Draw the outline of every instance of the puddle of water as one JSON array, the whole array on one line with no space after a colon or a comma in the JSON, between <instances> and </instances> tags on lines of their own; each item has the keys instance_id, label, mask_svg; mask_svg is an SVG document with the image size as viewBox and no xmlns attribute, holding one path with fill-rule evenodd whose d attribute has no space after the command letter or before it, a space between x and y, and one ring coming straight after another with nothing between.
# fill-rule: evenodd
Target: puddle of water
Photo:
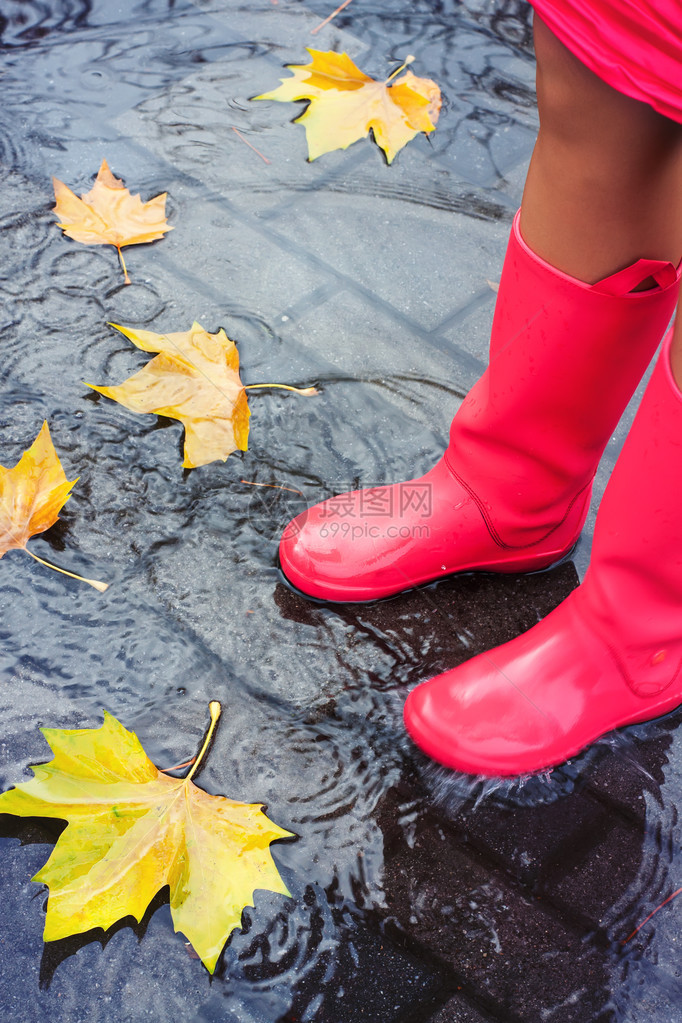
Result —
<instances>
[{"instance_id":1,"label":"puddle of water","mask_svg":"<svg viewBox=\"0 0 682 1023\"><path fill-rule=\"evenodd\" d=\"M373 605L331 609L308 603L283 585L275 561L280 527L303 506L342 489L420 474L434 462L444 442L449 418L481 368L495 273L535 127L527 10L520 2L358 2L337 18L319 46L344 45L376 76L411 51L445 90L446 109L434 141L416 140L389 171L369 143L307 165L302 131L281 107L249 104L248 97L274 81L329 4L167 0L6 0L0 13L4 102L0 120L0 228L3 346L2 462L11 466L47 418L67 476L81 476L59 525L31 543L36 553L75 571L111 582L108 593L96 596L12 552L1 563L0 780L10 786L47 752L37 727L96 727L104 706L137 732L155 763L174 764L193 754L212 698L226 709L201 782L209 791L267 804L269 816L300 837L274 850L293 900L261 894L230 942L213 983L173 931L163 895L139 928L117 927L105 942L77 940L42 949L43 892L28 880L45 859L55 832L5 821L3 836L3 1007L16 1021L184 1019L344 1021L363 997L368 1019L389 1023L433 998L447 965L435 953L419 959L381 935L387 899L385 803L401 785L409 792L396 819L401 843L417 850L420 834L478 805L535 806L574 793L590 759L514 788L441 777L414 752L401 729L401 706L408 687L531 626L576 584L572 566L524 580L471 576ZM146 361L106 321L162 331L183 329L196 318L212 331L223 325L239 345L245 379L320 383L318 400L272 394L253 397L250 452L188 474L180 469L181 427L169 420L137 416L88 392L82 382L119 382ZM174 232L159 245L128 252L133 285L124 287L114 252L68 243L53 226L50 173L85 191L103 156L143 199L167 189ZM481 880L477 895L452 897L450 921L498 956L504 904L500 886ZM232 123L254 133L273 159L268 168L235 138ZM407 916L446 919L427 891ZM419 230L424 216L444 248L434 255ZM252 487L243 481L287 486L302 493ZM359 217L361 203L381 209L376 219ZM331 218L345 218L330 246Z\"/></svg>"}]
</instances>

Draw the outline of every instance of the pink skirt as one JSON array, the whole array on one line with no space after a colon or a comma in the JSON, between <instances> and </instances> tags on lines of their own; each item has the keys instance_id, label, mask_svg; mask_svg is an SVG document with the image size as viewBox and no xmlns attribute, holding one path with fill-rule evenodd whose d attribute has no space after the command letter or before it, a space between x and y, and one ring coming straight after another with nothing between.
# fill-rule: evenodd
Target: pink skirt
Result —
<instances>
[{"instance_id":1,"label":"pink skirt","mask_svg":"<svg viewBox=\"0 0 682 1023\"><path fill-rule=\"evenodd\" d=\"M603 80L622 93L646 103L665 116L682 123L682 0L529 0L540 17L567 48Z\"/></svg>"}]
</instances>

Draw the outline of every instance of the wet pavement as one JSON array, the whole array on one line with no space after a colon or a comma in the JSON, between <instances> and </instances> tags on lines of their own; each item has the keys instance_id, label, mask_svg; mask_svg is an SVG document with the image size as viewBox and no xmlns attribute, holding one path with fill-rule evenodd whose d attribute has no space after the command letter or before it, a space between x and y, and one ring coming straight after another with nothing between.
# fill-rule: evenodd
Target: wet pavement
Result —
<instances>
[{"instance_id":1,"label":"wet pavement","mask_svg":"<svg viewBox=\"0 0 682 1023\"><path fill-rule=\"evenodd\" d=\"M2 465L13 465L47 418L68 478L81 476L59 525L30 543L37 554L112 585L104 595L51 573L15 550L1 563L0 782L7 788L48 752L37 727L95 727L104 706L137 733L155 763L169 765L193 755L205 726L208 700L220 699L226 709L200 783L210 791L267 804L271 818L300 837L274 849L292 899L261 892L226 948L213 980L173 931L163 892L138 926L42 945L45 889L31 882L59 832L44 822L1 818L0 1005L13 1023L137 1023L143 1021L451 1023L678 1023L682 1018L679 908L673 900L630 939L629 935L681 883L677 802L682 786L679 715L608 739L548 777L504 786L458 777L425 761L403 735L400 709L410 686L528 628L570 592L587 566L593 514L573 560L550 572L524 577L467 576L371 605L324 608L289 591L277 573L276 538L290 515L331 492L418 475L437 459L459 401L484 369L494 290L536 129L528 8L521 0L356 0L318 35L309 34L334 5L316 0L1 0L3 106L0 115L0 245L2 249ZM238 343L244 382L318 383L317 399L268 391L253 396L249 452L190 472L181 470L181 426L173 421L136 415L88 391L81 381L118 383L147 360L106 322L164 332L186 330L194 319ZM309 164L295 106L249 102L305 58L305 46L346 51L371 75L382 79L412 52L415 73L438 80L446 102L434 137L414 139L389 168L369 140ZM78 246L53 227L51 174L82 193L103 159L143 200L166 190L173 232L160 242L125 252L133 284L124 286L114 249ZM632 412L608 446L596 484L600 496Z\"/></svg>"}]
</instances>

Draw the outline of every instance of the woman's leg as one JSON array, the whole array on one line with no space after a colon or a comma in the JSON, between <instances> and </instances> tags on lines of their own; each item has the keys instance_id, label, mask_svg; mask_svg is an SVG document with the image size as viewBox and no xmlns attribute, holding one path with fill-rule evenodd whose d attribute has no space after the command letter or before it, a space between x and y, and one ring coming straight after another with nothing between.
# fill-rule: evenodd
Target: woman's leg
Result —
<instances>
[{"instance_id":1,"label":"woman's leg","mask_svg":"<svg viewBox=\"0 0 682 1023\"><path fill-rule=\"evenodd\" d=\"M682 258L682 125L660 115L649 106L618 93L585 67L536 16L534 29L537 64L537 95L541 126L527 176L523 199L521 229L529 246L552 265L590 284L642 257L670 260L676 266ZM677 320L671 351L671 365L677 384L682 386L682 315Z\"/></svg>"},{"instance_id":2,"label":"woman's leg","mask_svg":"<svg viewBox=\"0 0 682 1023\"><path fill-rule=\"evenodd\" d=\"M553 266L587 283L594 283L641 258L665 259L677 265L682 257L682 125L661 116L649 106L618 93L585 67L536 16L537 89L540 129L527 177L522 206L521 231L529 247Z\"/></svg>"}]
</instances>

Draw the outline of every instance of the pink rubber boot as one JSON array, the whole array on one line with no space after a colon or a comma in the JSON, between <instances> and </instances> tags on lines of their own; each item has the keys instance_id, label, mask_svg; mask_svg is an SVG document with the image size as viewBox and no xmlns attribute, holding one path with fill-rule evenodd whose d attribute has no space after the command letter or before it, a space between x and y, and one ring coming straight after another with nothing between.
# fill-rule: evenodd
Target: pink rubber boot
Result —
<instances>
[{"instance_id":1,"label":"pink rubber boot","mask_svg":"<svg viewBox=\"0 0 682 1023\"><path fill-rule=\"evenodd\" d=\"M521 238L517 213L507 249L492 329L490 366L465 399L453 420L447 452L430 472L416 480L354 492L322 502L297 517L286 527L280 545L280 564L292 584L310 596L337 602L377 599L455 572L476 570L514 572L544 569L564 557L576 542L588 511L592 480L603 451L670 321L677 297L680 275L670 263L643 259L591 287L555 269L532 252ZM657 282L651 290L633 293L632 289L650 276Z\"/></svg>"},{"instance_id":2,"label":"pink rubber boot","mask_svg":"<svg viewBox=\"0 0 682 1023\"><path fill-rule=\"evenodd\" d=\"M514 775L534 772L562 762L611 729L663 715L682 703L682 500L680 486L682 463L682 397L670 370L670 333L605 493L597 516L590 567L583 582L561 605L527 633L415 688L406 701L404 716L409 734L428 755L451 768L483 775Z\"/></svg>"}]
</instances>

